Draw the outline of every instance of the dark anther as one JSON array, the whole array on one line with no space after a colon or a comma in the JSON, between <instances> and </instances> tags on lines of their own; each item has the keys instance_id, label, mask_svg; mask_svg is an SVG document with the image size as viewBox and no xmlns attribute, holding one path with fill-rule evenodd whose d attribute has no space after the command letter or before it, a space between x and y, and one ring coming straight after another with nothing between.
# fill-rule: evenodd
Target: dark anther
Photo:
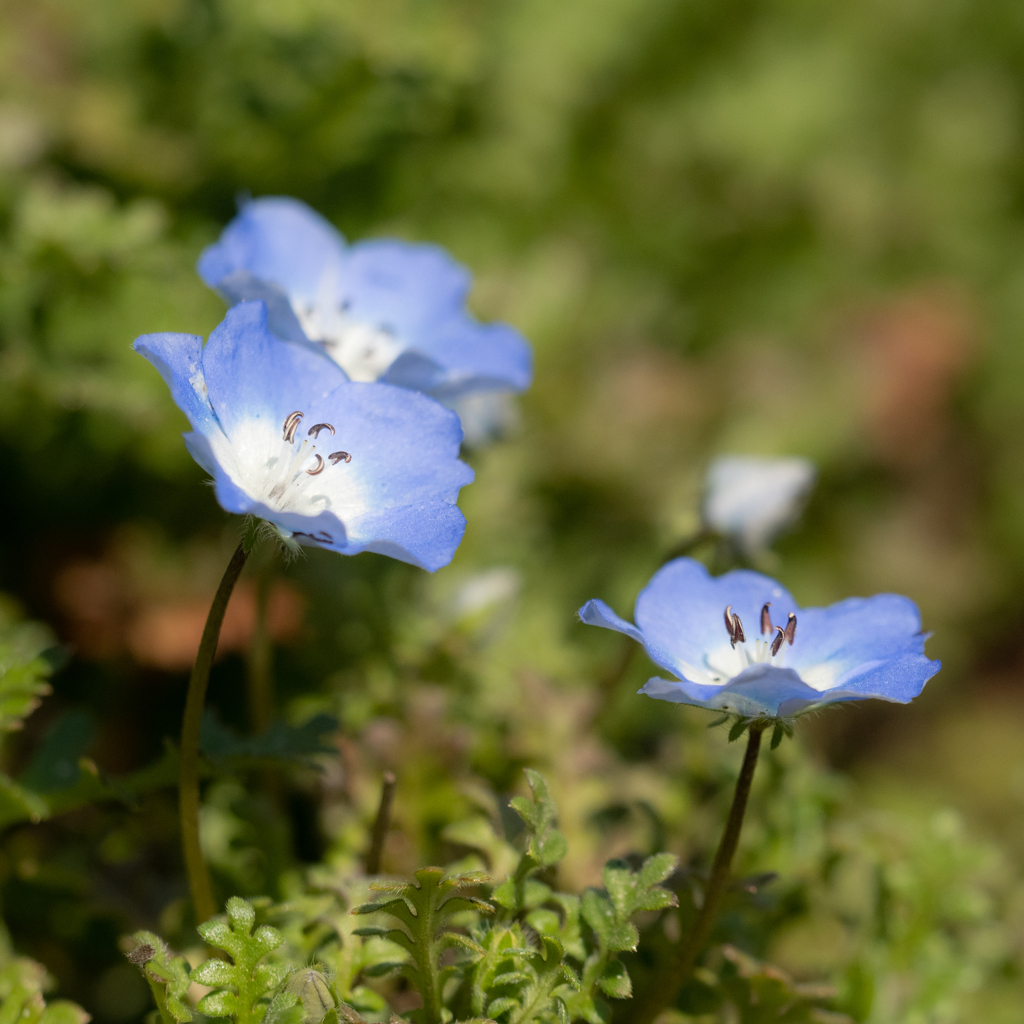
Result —
<instances>
[{"instance_id":1,"label":"dark anther","mask_svg":"<svg viewBox=\"0 0 1024 1024\"><path fill-rule=\"evenodd\" d=\"M783 644L786 638L786 631L781 627L775 627L776 631L776 635L771 646L771 655L773 656L777 655Z\"/></svg>"},{"instance_id":2,"label":"dark anther","mask_svg":"<svg viewBox=\"0 0 1024 1024\"><path fill-rule=\"evenodd\" d=\"M733 648L737 642L745 642L745 637L741 621L738 616L732 612L731 606L727 606L724 613L724 620Z\"/></svg>"},{"instance_id":3,"label":"dark anther","mask_svg":"<svg viewBox=\"0 0 1024 1024\"><path fill-rule=\"evenodd\" d=\"M317 475L322 472L325 466L324 459L317 453L314 457L317 461L316 467L311 469L307 469L306 472L310 476Z\"/></svg>"},{"instance_id":4,"label":"dark anther","mask_svg":"<svg viewBox=\"0 0 1024 1024\"><path fill-rule=\"evenodd\" d=\"M342 451L332 453L327 457L335 466L339 461L343 461L346 463L351 463L352 457L348 452Z\"/></svg>"},{"instance_id":5,"label":"dark anther","mask_svg":"<svg viewBox=\"0 0 1024 1024\"><path fill-rule=\"evenodd\" d=\"M294 411L287 416L284 422L283 429L283 439L289 443L293 443L297 428L304 415L301 411Z\"/></svg>"},{"instance_id":6,"label":"dark anther","mask_svg":"<svg viewBox=\"0 0 1024 1024\"><path fill-rule=\"evenodd\" d=\"M794 643L797 623L797 619L794 613L789 613L787 624L785 628L785 637L791 647Z\"/></svg>"},{"instance_id":7,"label":"dark anther","mask_svg":"<svg viewBox=\"0 0 1024 1024\"><path fill-rule=\"evenodd\" d=\"M143 965L155 957L155 951L153 946L149 944L140 944L126 954L128 960L135 965Z\"/></svg>"},{"instance_id":8,"label":"dark anther","mask_svg":"<svg viewBox=\"0 0 1024 1024\"><path fill-rule=\"evenodd\" d=\"M760 621L760 630L762 635L769 634L773 631L773 626L771 621L769 609L771 602L766 602L761 610Z\"/></svg>"},{"instance_id":9,"label":"dark anther","mask_svg":"<svg viewBox=\"0 0 1024 1024\"><path fill-rule=\"evenodd\" d=\"M745 636L741 620L737 614L733 613L732 616L734 627L735 642L745 642Z\"/></svg>"},{"instance_id":10,"label":"dark anther","mask_svg":"<svg viewBox=\"0 0 1024 1024\"><path fill-rule=\"evenodd\" d=\"M724 612L724 620L731 644L734 648L736 641L735 628L732 615L731 606L727 606Z\"/></svg>"},{"instance_id":11,"label":"dark anther","mask_svg":"<svg viewBox=\"0 0 1024 1024\"><path fill-rule=\"evenodd\" d=\"M307 432L307 436L313 436L316 440L318 437L320 432L325 429L329 430L332 436L334 436L336 432L334 426L328 423L318 423L311 427Z\"/></svg>"}]
</instances>

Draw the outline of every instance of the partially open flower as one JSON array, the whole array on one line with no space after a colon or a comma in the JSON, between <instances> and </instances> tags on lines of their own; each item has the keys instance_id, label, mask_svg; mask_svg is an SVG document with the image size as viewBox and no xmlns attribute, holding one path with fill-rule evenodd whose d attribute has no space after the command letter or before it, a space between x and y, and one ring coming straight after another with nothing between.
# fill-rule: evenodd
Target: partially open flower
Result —
<instances>
[{"instance_id":1,"label":"partially open flower","mask_svg":"<svg viewBox=\"0 0 1024 1024\"><path fill-rule=\"evenodd\" d=\"M652 660L678 678L651 678L640 692L652 697L755 718L796 716L810 709L837 702L874 698L908 704L941 666L924 655L925 640L917 608L908 598L891 594L849 599L828 607L802 609L779 583L755 572L738 570L713 578L698 561L681 557L663 566L636 599L635 626L618 617L602 600L590 600L578 613L585 623L622 632L641 643Z\"/></svg>"},{"instance_id":2,"label":"partially open flower","mask_svg":"<svg viewBox=\"0 0 1024 1024\"><path fill-rule=\"evenodd\" d=\"M703 514L705 524L721 535L731 538L744 552L752 554L767 548L778 534L797 520L815 480L815 466L807 460L800 458L764 458L752 456L725 456L715 460L708 469Z\"/></svg>"},{"instance_id":3,"label":"partially open flower","mask_svg":"<svg viewBox=\"0 0 1024 1024\"><path fill-rule=\"evenodd\" d=\"M167 333L141 336L133 346L157 367L194 429L184 440L194 459L214 477L217 500L230 512L255 515L275 525L284 537L348 554L372 550L434 571L450 561L462 537L466 521L455 504L459 489L473 479L473 471L457 459L461 435L458 418L429 397L387 385L350 382L338 366L311 348L285 343L268 331L266 306L261 302L246 302L232 308L204 347L199 336Z\"/></svg>"},{"instance_id":4,"label":"partially open flower","mask_svg":"<svg viewBox=\"0 0 1024 1024\"><path fill-rule=\"evenodd\" d=\"M468 395L519 392L530 386L533 355L518 331L502 323L479 324L464 308L471 281L469 273L438 246L385 239L364 241L350 246L331 224L301 201L284 197L267 197L247 202L216 243L203 252L197 269L206 283L220 292L229 303L261 298L268 304L270 329L285 340L319 345L355 382L380 381L428 393L452 409Z\"/></svg>"}]
</instances>

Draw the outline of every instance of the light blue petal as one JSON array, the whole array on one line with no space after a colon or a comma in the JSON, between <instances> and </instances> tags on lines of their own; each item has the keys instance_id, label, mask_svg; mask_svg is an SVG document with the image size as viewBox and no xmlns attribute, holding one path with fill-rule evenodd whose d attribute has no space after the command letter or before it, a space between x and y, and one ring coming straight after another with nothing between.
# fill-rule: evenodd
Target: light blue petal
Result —
<instances>
[{"instance_id":1,"label":"light blue petal","mask_svg":"<svg viewBox=\"0 0 1024 1024\"><path fill-rule=\"evenodd\" d=\"M757 664L750 667L723 686L695 684L685 680L675 682L657 678L650 680L640 692L659 699L692 704L714 710L750 717L790 716L821 700L821 694L804 683L794 671L765 664Z\"/></svg>"},{"instance_id":2,"label":"light blue petal","mask_svg":"<svg viewBox=\"0 0 1024 1024\"><path fill-rule=\"evenodd\" d=\"M532 351L522 335L509 325L501 323L479 323L467 314L462 313L430 332L426 332L416 340L416 350L430 357L446 370L443 378L431 387L431 393L446 402L472 391L489 390L524 391L530 386L532 378Z\"/></svg>"},{"instance_id":3,"label":"light blue petal","mask_svg":"<svg viewBox=\"0 0 1024 1024\"><path fill-rule=\"evenodd\" d=\"M701 563L689 558L679 558L668 563L657 572L638 597L634 616L652 660L680 677L685 676L685 665L703 665L706 654L721 647L728 639L723 612L728 605L741 619L747 639L752 640L758 635L761 609L766 602L771 602L770 613L775 624L785 625L788 614L799 610L791 595L774 580L754 572L739 569L714 578Z\"/></svg>"},{"instance_id":4,"label":"light blue petal","mask_svg":"<svg viewBox=\"0 0 1024 1024\"><path fill-rule=\"evenodd\" d=\"M267 307L268 317L268 327L272 333L285 340L297 343L309 343L291 304L288 294L278 285L261 280L248 271L238 270L220 280L218 290L231 306L246 301L263 301Z\"/></svg>"},{"instance_id":5,"label":"light blue petal","mask_svg":"<svg viewBox=\"0 0 1024 1024\"><path fill-rule=\"evenodd\" d=\"M278 427L293 410L307 412L319 405L328 394L348 379L342 370L326 356L307 346L283 343L268 330L266 306L261 302L246 302L233 307L211 335L202 355L202 362L209 400L225 433L230 437L241 423L255 419L267 419Z\"/></svg>"},{"instance_id":6,"label":"light blue petal","mask_svg":"<svg viewBox=\"0 0 1024 1024\"><path fill-rule=\"evenodd\" d=\"M894 659L868 662L853 669L832 689L825 691L820 698L827 702L849 699L877 698L899 703L908 703L921 693L927 681L940 670L942 663L919 654L911 654Z\"/></svg>"},{"instance_id":7,"label":"light blue petal","mask_svg":"<svg viewBox=\"0 0 1024 1024\"><path fill-rule=\"evenodd\" d=\"M592 599L579 609L578 615L584 623L617 631L629 636L644 645L644 635L633 625L620 617L604 602L598 599Z\"/></svg>"},{"instance_id":8,"label":"light blue petal","mask_svg":"<svg viewBox=\"0 0 1024 1024\"><path fill-rule=\"evenodd\" d=\"M337 429L336 444L353 455L352 469L357 472L368 503L375 511L444 501L454 503L460 488L474 480L473 470L458 459L462 433L458 417L426 395L384 384L345 382L317 407L315 415L332 423Z\"/></svg>"},{"instance_id":9,"label":"light blue petal","mask_svg":"<svg viewBox=\"0 0 1024 1024\"><path fill-rule=\"evenodd\" d=\"M913 601L897 594L882 594L867 598L851 598L825 608L806 609L799 613L795 643L788 660L796 669L828 661L835 664L837 673L841 674L864 662L895 658L910 654L923 655L926 637L922 634L919 612Z\"/></svg>"},{"instance_id":10,"label":"light blue petal","mask_svg":"<svg viewBox=\"0 0 1024 1024\"><path fill-rule=\"evenodd\" d=\"M422 337L450 319L462 309L472 281L469 272L438 246L383 239L358 242L347 251L338 293L347 304L347 311L353 318L389 332L406 345L421 348Z\"/></svg>"},{"instance_id":11,"label":"light blue petal","mask_svg":"<svg viewBox=\"0 0 1024 1024\"><path fill-rule=\"evenodd\" d=\"M413 564L429 571L435 571L451 561L465 531L466 520L456 505L443 502L393 508L348 522L351 549L375 552Z\"/></svg>"},{"instance_id":12,"label":"light blue petal","mask_svg":"<svg viewBox=\"0 0 1024 1024\"><path fill-rule=\"evenodd\" d=\"M202 279L211 287L221 289L226 279L241 272L256 281L303 299L315 299L324 277L338 279L345 249L345 239L331 224L304 203L288 197L264 197L246 203L225 229L217 243L210 246L202 253L197 268ZM265 296L250 293L243 296L228 293L242 278L235 278L223 289L229 302Z\"/></svg>"},{"instance_id":13,"label":"light blue petal","mask_svg":"<svg viewBox=\"0 0 1024 1024\"><path fill-rule=\"evenodd\" d=\"M209 401L202 368L203 342L201 336L166 332L140 336L133 344L133 349L146 358L155 366L168 386L175 402L187 416L194 429L204 434L217 427L216 418Z\"/></svg>"}]
</instances>

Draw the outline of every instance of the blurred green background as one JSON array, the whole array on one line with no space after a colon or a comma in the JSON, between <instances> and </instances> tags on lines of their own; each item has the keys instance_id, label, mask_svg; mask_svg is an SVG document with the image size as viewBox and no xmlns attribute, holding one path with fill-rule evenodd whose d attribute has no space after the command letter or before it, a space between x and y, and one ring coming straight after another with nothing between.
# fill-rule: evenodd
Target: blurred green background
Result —
<instances>
[{"instance_id":1,"label":"blurred green background","mask_svg":"<svg viewBox=\"0 0 1024 1024\"><path fill-rule=\"evenodd\" d=\"M185 423L153 369L128 348L139 333L167 330L209 334L224 308L193 272L197 256L233 215L239 195L290 194L310 202L353 239L384 234L440 242L475 272L474 311L515 324L534 344L537 375L513 437L468 455L478 474L460 501L470 524L454 563L434 576L367 554L350 560L320 552L265 570L279 715L295 724L327 712L342 724L321 767L221 773L207 791L207 835L222 892L285 894L303 863L357 857L385 767L400 775L386 867L399 873L446 855L441 832L488 788L505 798L527 763L548 772L572 846L563 884L592 884L606 855L666 848L697 861L711 848L740 755L698 712L633 696L651 668L639 658L611 691L599 685L619 656L616 639L574 621L580 603L600 595L624 615L667 549L695 528L705 465L715 453L802 454L821 474L802 524L760 562L806 605L893 589L917 600L943 670L913 706L850 706L799 725L797 741L766 757L741 855L749 870L780 872L755 925L736 921L731 937L804 979L833 981L856 1021L1018 1021L1024 990L1024 700L1021 693L1024 553L1024 8L1015 0L775 0L91 0L0 2L0 584L16 617L45 621L72 656L53 680L54 693L4 747L5 772L28 783L88 756L101 774L124 777L153 763L178 730L187 672L210 597L238 534L179 441ZM10 820L0 845L0 903L17 947L40 959L101 1024L139 1019L147 996L117 950L118 935L137 927L180 928L184 892L172 788L77 809L36 825ZM259 588L254 574L235 597L209 699L223 722L244 733Z\"/></svg>"}]
</instances>

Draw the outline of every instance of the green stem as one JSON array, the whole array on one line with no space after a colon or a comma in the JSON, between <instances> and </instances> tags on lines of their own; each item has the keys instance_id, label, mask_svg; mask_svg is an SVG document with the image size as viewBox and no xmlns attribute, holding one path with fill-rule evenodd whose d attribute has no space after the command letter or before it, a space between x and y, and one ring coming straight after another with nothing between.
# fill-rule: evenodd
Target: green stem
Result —
<instances>
[{"instance_id":1,"label":"green stem","mask_svg":"<svg viewBox=\"0 0 1024 1024\"><path fill-rule=\"evenodd\" d=\"M272 667L273 650L267 620L269 597L274 577L274 568L272 557L263 556L263 564L259 567L256 584L256 611L254 631L247 660L247 691L250 728L253 735L262 735L270 727L273 717L273 690Z\"/></svg>"},{"instance_id":2,"label":"green stem","mask_svg":"<svg viewBox=\"0 0 1024 1024\"><path fill-rule=\"evenodd\" d=\"M648 987L646 996L630 1016L632 1024L651 1024L662 1010L673 1003L679 991L692 974L698 957L706 946L728 887L732 861L736 851L758 757L764 725L756 724L749 727L749 740L737 783L727 823L718 847L699 913L689 934L678 946L674 955Z\"/></svg>"},{"instance_id":3,"label":"green stem","mask_svg":"<svg viewBox=\"0 0 1024 1024\"><path fill-rule=\"evenodd\" d=\"M213 662L226 609L232 592L248 557L241 544L230 560L212 603L190 679L181 734L179 789L181 833L186 870L197 921L204 921L216 914L211 878L202 856L199 833L200 796L199 791L199 753L200 729L210 671Z\"/></svg>"}]
</instances>

